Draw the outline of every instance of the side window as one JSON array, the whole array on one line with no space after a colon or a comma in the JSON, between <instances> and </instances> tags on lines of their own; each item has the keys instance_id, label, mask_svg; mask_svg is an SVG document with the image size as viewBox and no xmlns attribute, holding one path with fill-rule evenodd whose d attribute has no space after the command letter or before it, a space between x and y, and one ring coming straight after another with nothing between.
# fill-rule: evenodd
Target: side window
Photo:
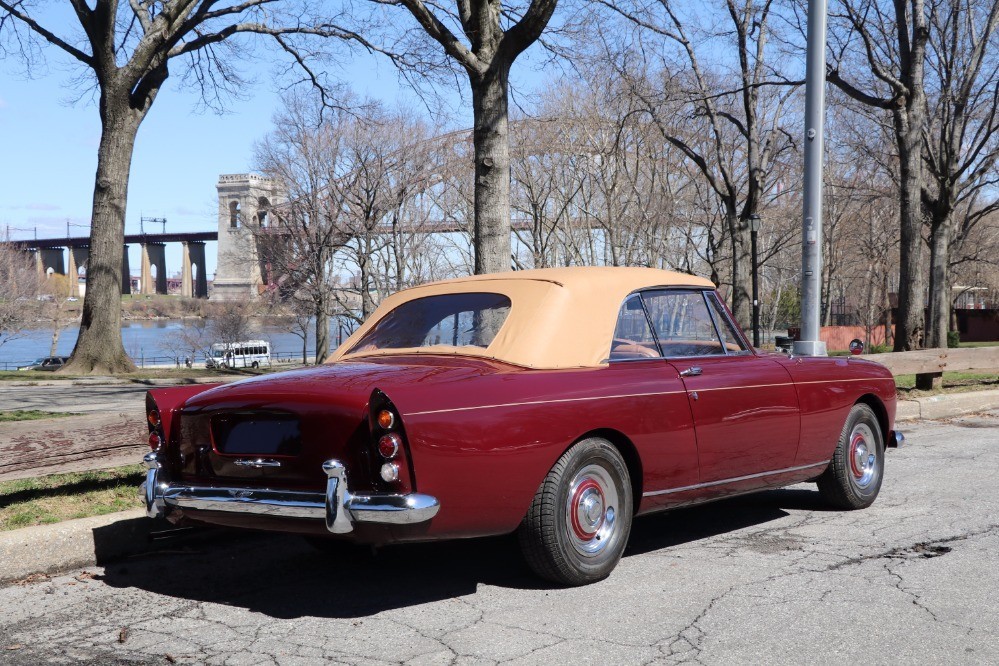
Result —
<instances>
[{"instance_id":1,"label":"side window","mask_svg":"<svg viewBox=\"0 0 999 666\"><path fill-rule=\"evenodd\" d=\"M620 310L611 346L610 360L626 360L661 357L642 305L641 297L635 293L627 299Z\"/></svg>"},{"instance_id":2,"label":"side window","mask_svg":"<svg viewBox=\"0 0 999 666\"><path fill-rule=\"evenodd\" d=\"M655 291L643 293L643 298L664 355L668 358L725 354L725 349L719 339L710 313L702 293L698 291Z\"/></svg>"},{"instance_id":3,"label":"side window","mask_svg":"<svg viewBox=\"0 0 999 666\"><path fill-rule=\"evenodd\" d=\"M728 353L733 354L748 352L747 348L743 343L727 313L720 303L716 294L712 293L707 295L708 301L711 305L718 329L721 334L723 343Z\"/></svg>"}]
</instances>

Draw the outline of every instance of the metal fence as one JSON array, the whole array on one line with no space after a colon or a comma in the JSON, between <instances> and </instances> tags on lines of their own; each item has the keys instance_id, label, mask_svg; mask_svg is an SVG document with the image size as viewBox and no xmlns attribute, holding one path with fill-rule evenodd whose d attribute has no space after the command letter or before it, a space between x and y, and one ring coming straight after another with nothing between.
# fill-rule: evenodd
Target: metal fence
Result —
<instances>
[{"instance_id":1,"label":"metal fence","mask_svg":"<svg viewBox=\"0 0 999 666\"><path fill-rule=\"evenodd\" d=\"M186 357L161 355L147 356L141 352L132 359L138 368L179 368L186 365ZM303 362L301 352L271 352L271 361L272 365L285 365ZM0 361L0 371L13 371L19 368L32 365L36 359L25 359L14 361ZM206 358L202 355L196 355L191 361L191 367L204 368ZM309 357L307 361L311 363L314 357Z\"/></svg>"}]
</instances>

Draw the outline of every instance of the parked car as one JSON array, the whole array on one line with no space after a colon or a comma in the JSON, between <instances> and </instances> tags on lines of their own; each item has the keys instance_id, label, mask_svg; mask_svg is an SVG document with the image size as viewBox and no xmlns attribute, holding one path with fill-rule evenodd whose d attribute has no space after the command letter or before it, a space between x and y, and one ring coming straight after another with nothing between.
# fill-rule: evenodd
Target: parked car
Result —
<instances>
[{"instance_id":1,"label":"parked car","mask_svg":"<svg viewBox=\"0 0 999 666\"><path fill-rule=\"evenodd\" d=\"M69 361L70 357L62 356L50 356L48 357L42 357L37 359L32 363L28 365L18 367L18 370L25 371L29 370L50 371L54 371L59 369Z\"/></svg>"},{"instance_id":2,"label":"parked car","mask_svg":"<svg viewBox=\"0 0 999 666\"><path fill-rule=\"evenodd\" d=\"M877 497L884 473L885 449L903 441L893 426L896 399L893 378L883 366L854 357L807 358L754 350L707 279L643 268L567 268L470 277L414 287L389 297L323 366L218 385L152 389L147 396L150 452L144 494L148 514L176 521L271 529L372 544L516 533L529 566L541 576L571 586L606 578L621 558L635 516L812 480L828 504L841 509L867 508Z\"/></svg>"}]
</instances>

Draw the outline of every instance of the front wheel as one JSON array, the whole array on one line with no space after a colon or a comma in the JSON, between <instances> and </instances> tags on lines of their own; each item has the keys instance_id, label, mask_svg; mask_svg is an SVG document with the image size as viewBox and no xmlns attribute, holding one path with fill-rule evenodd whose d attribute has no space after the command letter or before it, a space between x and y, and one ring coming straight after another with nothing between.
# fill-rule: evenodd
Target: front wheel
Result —
<instances>
[{"instance_id":1,"label":"front wheel","mask_svg":"<svg viewBox=\"0 0 999 666\"><path fill-rule=\"evenodd\" d=\"M518 532L521 549L530 568L539 576L563 585L577 586L598 581L608 576L620 560L629 537L633 513L633 499L630 475L620 452L606 439L590 438L573 445L557 462L539 488Z\"/></svg>"},{"instance_id":2,"label":"front wheel","mask_svg":"<svg viewBox=\"0 0 999 666\"><path fill-rule=\"evenodd\" d=\"M833 507L849 510L865 508L874 503L882 484L884 464L884 440L877 417L868 405L860 403L851 408L829 467L818 480L818 488L823 498Z\"/></svg>"}]
</instances>

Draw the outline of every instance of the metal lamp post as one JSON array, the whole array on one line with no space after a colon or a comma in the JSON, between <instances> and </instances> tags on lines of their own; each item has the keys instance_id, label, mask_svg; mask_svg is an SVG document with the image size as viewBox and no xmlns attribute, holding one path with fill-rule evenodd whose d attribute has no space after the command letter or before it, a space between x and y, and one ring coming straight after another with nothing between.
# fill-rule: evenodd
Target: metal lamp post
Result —
<instances>
[{"instance_id":1,"label":"metal lamp post","mask_svg":"<svg viewBox=\"0 0 999 666\"><path fill-rule=\"evenodd\" d=\"M754 213L749 216L751 238L752 282L752 312L753 344L755 348L760 348L759 294L758 285L759 262L758 264L758 235L761 219L759 215Z\"/></svg>"}]
</instances>

